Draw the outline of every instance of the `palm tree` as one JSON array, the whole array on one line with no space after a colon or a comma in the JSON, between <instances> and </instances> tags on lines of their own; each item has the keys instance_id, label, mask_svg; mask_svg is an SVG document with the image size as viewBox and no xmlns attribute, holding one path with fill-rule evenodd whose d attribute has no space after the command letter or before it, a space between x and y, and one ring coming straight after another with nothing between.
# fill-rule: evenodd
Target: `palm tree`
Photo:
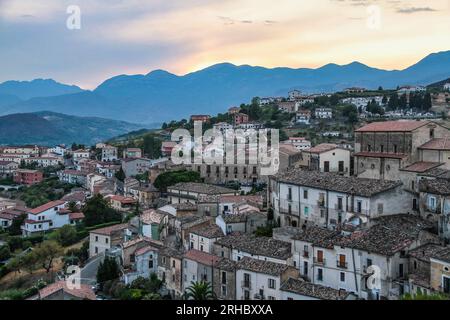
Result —
<instances>
[{"instance_id":1,"label":"palm tree","mask_svg":"<svg viewBox=\"0 0 450 320\"><path fill-rule=\"evenodd\" d=\"M201 281L203 282L192 282L191 286L190 287L186 289L186 291L184 295L186 300L213 300L215 299L215 295L212 288L211 284L208 282Z\"/></svg>"}]
</instances>

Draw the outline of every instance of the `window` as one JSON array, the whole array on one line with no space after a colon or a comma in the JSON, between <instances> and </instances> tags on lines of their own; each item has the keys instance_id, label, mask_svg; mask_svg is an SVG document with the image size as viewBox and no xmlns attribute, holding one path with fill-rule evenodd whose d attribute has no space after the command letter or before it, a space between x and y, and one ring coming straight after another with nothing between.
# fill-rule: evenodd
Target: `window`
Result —
<instances>
[{"instance_id":1,"label":"window","mask_svg":"<svg viewBox=\"0 0 450 320\"><path fill-rule=\"evenodd\" d=\"M394 153L397 153L398 152L398 148L397 145L394 145Z\"/></svg>"},{"instance_id":2,"label":"window","mask_svg":"<svg viewBox=\"0 0 450 320\"><path fill-rule=\"evenodd\" d=\"M200 247L200 251L204 251L204 248L202 244Z\"/></svg>"},{"instance_id":3,"label":"window","mask_svg":"<svg viewBox=\"0 0 450 320\"><path fill-rule=\"evenodd\" d=\"M384 145L380 145L380 150L383 154L384 150Z\"/></svg>"},{"instance_id":4,"label":"window","mask_svg":"<svg viewBox=\"0 0 450 320\"><path fill-rule=\"evenodd\" d=\"M304 207L304 215L307 216L309 215L309 207Z\"/></svg>"},{"instance_id":5,"label":"window","mask_svg":"<svg viewBox=\"0 0 450 320\"><path fill-rule=\"evenodd\" d=\"M370 144L368 144L367 147L367 151L370 152L371 152L371 148L372 149Z\"/></svg>"},{"instance_id":6,"label":"window","mask_svg":"<svg viewBox=\"0 0 450 320\"><path fill-rule=\"evenodd\" d=\"M361 213L362 211L362 201L358 200L357 203L357 213Z\"/></svg>"},{"instance_id":7,"label":"window","mask_svg":"<svg viewBox=\"0 0 450 320\"><path fill-rule=\"evenodd\" d=\"M172 260L172 268L175 268L175 260ZM163 259L165 260L165 258ZM165 262L166 261L164 261L164 262Z\"/></svg>"},{"instance_id":8,"label":"window","mask_svg":"<svg viewBox=\"0 0 450 320\"><path fill-rule=\"evenodd\" d=\"M324 260L323 255L324 257L323 252L322 250L318 250L317 253L317 262L319 263L323 263Z\"/></svg>"},{"instance_id":9,"label":"window","mask_svg":"<svg viewBox=\"0 0 450 320\"><path fill-rule=\"evenodd\" d=\"M317 278L318 281L323 281L323 269L319 268L316 270L318 271Z\"/></svg>"},{"instance_id":10,"label":"window","mask_svg":"<svg viewBox=\"0 0 450 320\"><path fill-rule=\"evenodd\" d=\"M98 236L95 236L95 241L98 242L99 238L98 240Z\"/></svg>"},{"instance_id":11,"label":"window","mask_svg":"<svg viewBox=\"0 0 450 320\"><path fill-rule=\"evenodd\" d=\"M244 287L249 288L250 286L250 274L246 273L244 273Z\"/></svg>"},{"instance_id":12,"label":"window","mask_svg":"<svg viewBox=\"0 0 450 320\"><path fill-rule=\"evenodd\" d=\"M227 284L227 273L223 271L221 274L221 283L223 284Z\"/></svg>"},{"instance_id":13,"label":"window","mask_svg":"<svg viewBox=\"0 0 450 320\"><path fill-rule=\"evenodd\" d=\"M345 272L341 272L340 275L340 280L341 282L345 282Z\"/></svg>"},{"instance_id":14,"label":"window","mask_svg":"<svg viewBox=\"0 0 450 320\"><path fill-rule=\"evenodd\" d=\"M226 296L227 294L227 288L224 284L222 287L221 285L222 292L221 290L222 296Z\"/></svg>"},{"instance_id":15,"label":"window","mask_svg":"<svg viewBox=\"0 0 450 320\"><path fill-rule=\"evenodd\" d=\"M109 238L105 238L105 243L108 244L109 242Z\"/></svg>"},{"instance_id":16,"label":"window","mask_svg":"<svg viewBox=\"0 0 450 320\"><path fill-rule=\"evenodd\" d=\"M369 259L368 257L367 262L367 267L369 267L373 265L372 259Z\"/></svg>"},{"instance_id":17,"label":"window","mask_svg":"<svg viewBox=\"0 0 450 320\"><path fill-rule=\"evenodd\" d=\"M95 247L95 254L98 254L98 247Z\"/></svg>"},{"instance_id":18,"label":"window","mask_svg":"<svg viewBox=\"0 0 450 320\"><path fill-rule=\"evenodd\" d=\"M153 261L152 257L149 261L148 265L149 269L153 269Z\"/></svg>"},{"instance_id":19,"label":"window","mask_svg":"<svg viewBox=\"0 0 450 320\"><path fill-rule=\"evenodd\" d=\"M303 272L306 277L308 274L308 262L306 261L304 261Z\"/></svg>"},{"instance_id":20,"label":"window","mask_svg":"<svg viewBox=\"0 0 450 320\"><path fill-rule=\"evenodd\" d=\"M275 289L276 285L276 283L274 279L268 279L268 287L271 289Z\"/></svg>"},{"instance_id":21,"label":"window","mask_svg":"<svg viewBox=\"0 0 450 320\"><path fill-rule=\"evenodd\" d=\"M378 214L381 215L383 214L384 208L384 204L382 203L378 203Z\"/></svg>"},{"instance_id":22,"label":"window","mask_svg":"<svg viewBox=\"0 0 450 320\"><path fill-rule=\"evenodd\" d=\"M292 188L289 187L288 190L288 200L291 201L292 201Z\"/></svg>"},{"instance_id":23,"label":"window","mask_svg":"<svg viewBox=\"0 0 450 320\"><path fill-rule=\"evenodd\" d=\"M433 139L434 137L434 129L430 129L430 139Z\"/></svg>"},{"instance_id":24,"label":"window","mask_svg":"<svg viewBox=\"0 0 450 320\"><path fill-rule=\"evenodd\" d=\"M304 199L308 199L308 190L305 189L303 192L303 197Z\"/></svg>"},{"instance_id":25,"label":"window","mask_svg":"<svg viewBox=\"0 0 450 320\"><path fill-rule=\"evenodd\" d=\"M339 197L337 198L338 202L337 204L338 210L343 210L343 199L342 197Z\"/></svg>"}]
</instances>

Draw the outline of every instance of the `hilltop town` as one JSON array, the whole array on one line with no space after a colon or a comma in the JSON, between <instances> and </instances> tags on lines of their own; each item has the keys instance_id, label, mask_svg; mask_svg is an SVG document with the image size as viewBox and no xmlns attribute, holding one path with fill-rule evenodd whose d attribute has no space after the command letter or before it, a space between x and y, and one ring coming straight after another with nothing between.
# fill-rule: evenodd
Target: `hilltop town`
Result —
<instances>
[{"instance_id":1,"label":"hilltop town","mask_svg":"<svg viewBox=\"0 0 450 320\"><path fill-rule=\"evenodd\" d=\"M165 123L157 130L134 132L95 145L17 146L0 146L0 299L52 300L56 299L129 300L185 299L252 300L393 300L429 296L447 299L450 289L450 132L447 122L450 94L450 82L438 87L404 86L393 89L350 88L338 93L308 95L293 89L284 97L259 97L216 115L199 114ZM193 132L195 122L202 122L203 129L223 133L233 129L250 130L278 129L280 138L278 172L272 175L263 175L262 166L251 162L218 164L177 164L172 159L179 141L171 137L176 128ZM70 286L72 279L80 285Z\"/></svg>"}]
</instances>

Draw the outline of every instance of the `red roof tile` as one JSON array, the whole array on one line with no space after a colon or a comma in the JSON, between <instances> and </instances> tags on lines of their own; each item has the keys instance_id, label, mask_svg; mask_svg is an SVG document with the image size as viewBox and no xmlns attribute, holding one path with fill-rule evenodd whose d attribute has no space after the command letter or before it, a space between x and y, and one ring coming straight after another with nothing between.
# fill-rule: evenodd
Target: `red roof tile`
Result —
<instances>
[{"instance_id":1,"label":"red roof tile","mask_svg":"<svg viewBox=\"0 0 450 320\"><path fill-rule=\"evenodd\" d=\"M377 122L371 123L356 130L355 132L409 132L421 127L431 122L428 121L422 121L408 120L406 121L391 121Z\"/></svg>"},{"instance_id":2,"label":"red roof tile","mask_svg":"<svg viewBox=\"0 0 450 320\"><path fill-rule=\"evenodd\" d=\"M220 257L204 252L196 250L191 250L187 252L186 252L184 256L187 260L188 259L201 263L201 264L211 266L217 264L217 263L220 259Z\"/></svg>"},{"instance_id":3,"label":"red roof tile","mask_svg":"<svg viewBox=\"0 0 450 320\"><path fill-rule=\"evenodd\" d=\"M443 165L442 163L430 162L417 162L403 169L405 171L416 172L421 173L425 172L429 170L437 167Z\"/></svg>"},{"instance_id":4,"label":"red roof tile","mask_svg":"<svg viewBox=\"0 0 450 320\"><path fill-rule=\"evenodd\" d=\"M402 159L408 156L404 154L387 153L373 152L358 152L360 153L355 153L354 156L359 157L379 158L385 158Z\"/></svg>"},{"instance_id":5,"label":"red roof tile","mask_svg":"<svg viewBox=\"0 0 450 320\"><path fill-rule=\"evenodd\" d=\"M128 227L128 224L117 224L119 225L115 225L89 231L92 233L104 235L111 235L112 232L125 229Z\"/></svg>"},{"instance_id":6,"label":"red roof tile","mask_svg":"<svg viewBox=\"0 0 450 320\"><path fill-rule=\"evenodd\" d=\"M90 285L80 284L80 288L69 288L65 281L59 281L54 283L47 286L39 291L39 298L43 299L61 290L73 296L83 299L96 300L96 296Z\"/></svg>"},{"instance_id":7,"label":"red roof tile","mask_svg":"<svg viewBox=\"0 0 450 320\"><path fill-rule=\"evenodd\" d=\"M433 139L419 147L420 149L435 150L450 150L450 137L446 138L441 138Z\"/></svg>"},{"instance_id":8,"label":"red roof tile","mask_svg":"<svg viewBox=\"0 0 450 320\"><path fill-rule=\"evenodd\" d=\"M312 148L305 150L306 151L312 153L321 153L336 149L338 147L336 144L332 144L322 143L324 144L320 144Z\"/></svg>"},{"instance_id":9,"label":"red roof tile","mask_svg":"<svg viewBox=\"0 0 450 320\"><path fill-rule=\"evenodd\" d=\"M38 214L48 210L54 207L62 205L66 202L65 201L59 200L55 201L53 201L45 204L29 211L29 213L34 214Z\"/></svg>"},{"instance_id":10,"label":"red roof tile","mask_svg":"<svg viewBox=\"0 0 450 320\"><path fill-rule=\"evenodd\" d=\"M75 213L70 213L69 215L69 219L72 220L78 220L83 219L85 218L84 213L80 212L73 212Z\"/></svg>"}]
</instances>

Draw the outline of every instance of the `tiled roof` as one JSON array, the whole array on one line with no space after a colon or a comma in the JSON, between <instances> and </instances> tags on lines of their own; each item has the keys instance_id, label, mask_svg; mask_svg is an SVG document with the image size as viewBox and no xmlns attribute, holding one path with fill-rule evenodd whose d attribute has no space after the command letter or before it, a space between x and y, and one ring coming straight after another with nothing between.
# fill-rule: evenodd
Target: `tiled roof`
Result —
<instances>
[{"instance_id":1,"label":"tiled roof","mask_svg":"<svg viewBox=\"0 0 450 320\"><path fill-rule=\"evenodd\" d=\"M119 224L111 226L110 226L90 231L90 233L105 235L111 235L113 232L126 229L128 226L128 224Z\"/></svg>"},{"instance_id":2,"label":"tiled roof","mask_svg":"<svg viewBox=\"0 0 450 320\"><path fill-rule=\"evenodd\" d=\"M368 197L391 190L403 184L399 181L385 181L370 179L351 177L347 177L332 173L309 171L294 169L274 176L280 182L325 190L327 190Z\"/></svg>"},{"instance_id":3,"label":"tiled roof","mask_svg":"<svg viewBox=\"0 0 450 320\"><path fill-rule=\"evenodd\" d=\"M413 131L421 127L430 123L429 121L423 121L408 120L404 121L389 121L375 122L364 126L356 130L356 132L408 132Z\"/></svg>"},{"instance_id":4,"label":"tiled roof","mask_svg":"<svg viewBox=\"0 0 450 320\"><path fill-rule=\"evenodd\" d=\"M443 261L447 263L450 263L450 248L446 248L442 250L438 252L437 252L431 256L431 258Z\"/></svg>"},{"instance_id":5,"label":"tiled roof","mask_svg":"<svg viewBox=\"0 0 450 320\"><path fill-rule=\"evenodd\" d=\"M196 250L190 250L184 254L184 258L195 261L204 265L211 266L216 265L217 263L221 258L217 256L204 252Z\"/></svg>"},{"instance_id":6,"label":"tiled roof","mask_svg":"<svg viewBox=\"0 0 450 320\"><path fill-rule=\"evenodd\" d=\"M221 258L214 268L227 271L234 271L236 270L237 262L234 261L226 258Z\"/></svg>"},{"instance_id":7,"label":"tiled roof","mask_svg":"<svg viewBox=\"0 0 450 320\"><path fill-rule=\"evenodd\" d=\"M73 212L69 214L69 219L72 220L81 220L85 218L85 217L84 213L80 212Z\"/></svg>"},{"instance_id":8,"label":"tiled roof","mask_svg":"<svg viewBox=\"0 0 450 320\"><path fill-rule=\"evenodd\" d=\"M34 209L29 210L29 213L34 214L38 214L48 210L54 207L59 206L65 204L65 201L59 200L55 201L49 202L45 204Z\"/></svg>"},{"instance_id":9,"label":"tiled roof","mask_svg":"<svg viewBox=\"0 0 450 320\"><path fill-rule=\"evenodd\" d=\"M281 285L280 290L297 294L310 297L316 298L322 300L343 300L349 294L341 294L340 291L332 288L310 283L301 279L290 278Z\"/></svg>"},{"instance_id":10,"label":"tiled roof","mask_svg":"<svg viewBox=\"0 0 450 320\"><path fill-rule=\"evenodd\" d=\"M146 246L139 249L135 251L135 255L137 256L142 255L150 251L158 251L159 249L154 246L148 245L150 246Z\"/></svg>"},{"instance_id":11,"label":"tiled roof","mask_svg":"<svg viewBox=\"0 0 450 320\"><path fill-rule=\"evenodd\" d=\"M126 204L135 203L136 201L135 199L118 195L115 195L111 197L111 200L118 201L122 203L122 204Z\"/></svg>"},{"instance_id":12,"label":"tiled roof","mask_svg":"<svg viewBox=\"0 0 450 320\"><path fill-rule=\"evenodd\" d=\"M284 259L288 259L291 255L291 244L288 242L276 240L272 238L266 237L256 237L255 235L234 233L220 239L215 242L215 244L245 252L256 255L260 255L283 260Z\"/></svg>"},{"instance_id":13,"label":"tiled roof","mask_svg":"<svg viewBox=\"0 0 450 320\"><path fill-rule=\"evenodd\" d=\"M318 154L336 149L338 147L336 144L332 144L322 143L324 144L320 144L312 148L305 150L305 151Z\"/></svg>"},{"instance_id":14,"label":"tiled roof","mask_svg":"<svg viewBox=\"0 0 450 320\"><path fill-rule=\"evenodd\" d=\"M263 213L255 211L250 211L252 212L246 212L235 214L227 214L222 216L224 221L229 224L235 223L239 223L246 222L248 218L248 217L257 215L262 217L266 217L267 216Z\"/></svg>"},{"instance_id":15,"label":"tiled roof","mask_svg":"<svg viewBox=\"0 0 450 320\"><path fill-rule=\"evenodd\" d=\"M429 162L417 162L401 170L406 171L422 173L435 168L443 165L443 163Z\"/></svg>"},{"instance_id":16,"label":"tiled roof","mask_svg":"<svg viewBox=\"0 0 450 320\"><path fill-rule=\"evenodd\" d=\"M407 156L406 154L392 153L371 152L366 152L359 152L354 154L354 156L359 157L379 158L383 158L400 159L406 158Z\"/></svg>"},{"instance_id":17,"label":"tiled roof","mask_svg":"<svg viewBox=\"0 0 450 320\"><path fill-rule=\"evenodd\" d=\"M145 224L160 224L163 219L163 218L168 214L164 212L159 210L150 209L145 211L144 211L141 216L141 221Z\"/></svg>"},{"instance_id":18,"label":"tiled roof","mask_svg":"<svg viewBox=\"0 0 450 320\"><path fill-rule=\"evenodd\" d=\"M295 146L288 144L280 144L279 148L279 152L282 153L289 155L295 155L301 153Z\"/></svg>"},{"instance_id":19,"label":"tiled roof","mask_svg":"<svg viewBox=\"0 0 450 320\"><path fill-rule=\"evenodd\" d=\"M419 188L420 192L430 193L440 195L450 195L450 181L446 179L441 179L437 178L439 179L423 179L419 181Z\"/></svg>"},{"instance_id":20,"label":"tiled roof","mask_svg":"<svg viewBox=\"0 0 450 320\"><path fill-rule=\"evenodd\" d=\"M68 202L74 201L75 202L81 202L85 201L86 197L85 193L82 191L77 191L66 195L61 199Z\"/></svg>"},{"instance_id":21,"label":"tiled roof","mask_svg":"<svg viewBox=\"0 0 450 320\"><path fill-rule=\"evenodd\" d=\"M254 195L249 195L243 196L237 195L239 196L220 196L219 201L222 203L240 203L248 201L255 203L263 203L263 198L262 196Z\"/></svg>"},{"instance_id":22,"label":"tiled roof","mask_svg":"<svg viewBox=\"0 0 450 320\"><path fill-rule=\"evenodd\" d=\"M431 140L419 147L419 149L436 150L450 150L450 137L445 137L447 138L441 138L433 139Z\"/></svg>"},{"instance_id":23,"label":"tiled roof","mask_svg":"<svg viewBox=\"0 0 450 320\"><path fill-rule=\"evenodd\" d=\"M290 268L288 265L273 262L269 261L265 261L256 259L253 259L249 257L245 257L236 263L236 268L237 270L241 269L250 271L258 273L261 273L274 276L281 276L284 272Z\"/></svg>"},{"instance_id":24,"label":"tiled roof","mask_svg":"<svg viewBox=\"0 0 450 320\"><path fill-rule=\"evenodd\" d=\"M179 183L173 186L167 188L169 189L173 189L183 191L187 191L195 193L210 194L210 195L217 194L230 194L237 193L237 191L232 189L227 188L209 184L199 183Z\"/></svg>"},{"instance_id":25,"label":"tiled roof","mask_svg":"<svg viewBox=\"0 0 450 320\"><path fill-rule=\"evenodd\" d=\"M216 225L212 225L190 232L192 233L205 238L211 239L223 237L224 235L221 229Z\"/></svg>"},{"instance_id":26,"label":"tiled roof","mask_svg":"<svg viewBox=\"0 0 450 320\"><path fill-rule=\"evenodd\" d=\"M80 288L69 288L66 283L66 281L59 281L54 283L47 286L39 291L39 298L43 299L61 290L73 296L83 299L96 300L96 296L90 285L80 284Z\"/></svg>"},{"instance_id":27,"label":"tiled roof","mask_svg":"<svg viewBox=\"0 0 450 320\"><path fill-rule=\"evenodd\" d=\"M442 253L450 252L450 249L437 244L435 244L429 243L431 244L426 244L414 249L409 251L408 254L412 257L419 260L429 263L431 257L438 255Z\"/></svg>"}]
</instances>

